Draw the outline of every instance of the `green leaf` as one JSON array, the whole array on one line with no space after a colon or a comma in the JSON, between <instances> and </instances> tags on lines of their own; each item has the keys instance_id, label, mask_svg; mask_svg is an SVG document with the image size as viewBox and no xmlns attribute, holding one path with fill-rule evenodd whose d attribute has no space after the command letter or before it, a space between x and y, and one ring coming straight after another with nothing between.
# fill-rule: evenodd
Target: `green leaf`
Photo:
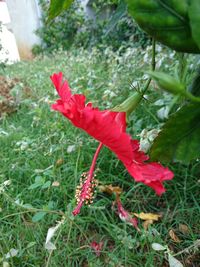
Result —
<instances>
[{"instance_id":1,"label":"green leaf","mask_svg":"<svg viewBox=\"0 0 200 267\"><path fill-rule=\"evenodd\" d=\"M32 221L34 222L37 222L43 219L46 214L47 213L42 211L40 212L34 213L36 214L32 217Z\"/></svg>"},{"instance_id":2,"label":"green leaf","mask_svg":"<svg viewBox=\"0 0 200 267\"><path fill-rule=\"evenodd\" d=\"M26 249L28 249L38 244L36 243L38 242L33 241L31 242L27 245Z\"/></svg>"},{"instance_id":3,"label":"green leaf","mask_svg":"<svg viewBox=\"0 0 200 267\"><path fill-rule=\"evenodd\" d=\"M183 163L188 163L192 160L200 157L200 105L195 104L191 104L183 107L169 118L162 130L154 141L152 148L151 146L150 156L152 161L158 160L162 162L179 161Z\"/></svg>"},{"instance_id":4,"label":"green leaf","mask_svg":"<svg viewBox=\"0 0 200 267\"><path fill-rule=\"evenodd\" d=\"M198 0L191 0L191 2L189 8L189 12L190 24L192 32L192 36L199 48L200 50L200 1Z\"/></svg>"},{"instance_id":5,"label":"green leaf","mask_svg":"<svg viewBox=\"0 0 200 267\"><path fill-rule=\"evenodd\" d=\"M48 181L44 183L41 188L44 189L49 188L51 184L51 181Z\"/></svg>"},{"instance_id":6,"label":"green leaf","mask_svg":"<svg viewBox=\"0 0 200 267\"><path fill-rule=\"evenodd\" d=\"M53 209L54 209L54 208L56 205L57 204L53 201L49 201L47 208L47 209L51 209L49 210Z\"/></svg>"},{"instance_id":7,"label":"green leaf","mask_svg":"<svg viewBox=\"0 0 200 267\"><path fill-rule=\"evenodd\" d=\"M43 186L45 182L45 178L41 176L36 176L35 179L35 183L31 184L28 189L30 190L35 189L39 187L42 187Z\"/></svg>"},{"instance_id":8,"label":"green leaf","mask_svg":"<svg viewBox=\"0 0 200 267\"><path fill-rule=\"evenodd\" d=\"M73 1L74 0L51 0L50 3L48 19L48 21L53 19L59 15L60 15L61 11L62 13L63 11L68 9L71 5Z\"/></svg>"},{"instance_id":9,"label":"green leaf","mask_svg":"<svg viewBox=\"0 0 200 267\"><path fill-rule=\"evenodd\" d=\"M32 209L33 207L31 204L27 203L22 205L23 207L28 209Z\"/></svg>"},{"instance_id":10,"label":"green leaf","mask_svg":"<svg viewBox=\"0 0 200 267\"><path fill-rule=\"evenodd\" d=\"M175 50L182 52L188 52L199 53L200 49L193 38L191 31L189 18L188 17L189 5L187 0L175 1L177 0L125 0L128 4L128 11L140 26L146 32L157 40Z\"/></svg>"},{"instance_id":11,"label":"green leaf","mask_svg":"<svg viewBox=\"0 0 200 267\"><path fill-rule=\"evenodd\" d=\"M43 186L43 183L39 182L38 183L34 183L30 185L28 189L30 190L35 189L39 187Z\"/></svg>"},{"instance_id":12,"label":"green leaf","mask_svg":"<svg viewBox=\"0 0 200 267\"><path fill-rule=\"evenodd\" d=\"M45 178L41 176L37 175L35 178L35 183L42 183L42 185L45 181Z\"/></svg>"}]
</instances>

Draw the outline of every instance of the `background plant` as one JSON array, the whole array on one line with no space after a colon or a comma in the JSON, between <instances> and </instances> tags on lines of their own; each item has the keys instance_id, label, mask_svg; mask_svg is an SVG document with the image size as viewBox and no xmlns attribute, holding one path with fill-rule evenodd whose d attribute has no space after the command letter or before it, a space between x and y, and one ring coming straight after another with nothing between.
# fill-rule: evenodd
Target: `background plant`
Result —
<instances>
[{"instance_id":1,"label":"background plant","mask_svg":"<svg viewBox=\"0 0 200 267\"><path fill-rule=\"evenodd\" d=\"M88 18L82 9L79 1L74 1L71 6L52 22L48 20L48 10L49 6L47 2L43 0L41 0L40 5L42 9L42 17L41 21L42 25L36 32L41 39L43 45L35 45L33 48L33 53L36 54L43 52L51 52L60 48L60 49L67 50L73 45L75 47L79 47L90 48L94 46L101 47L111 46L115 50L119 49L121 46L128 47L128 46L135 47L142 45L143 48L150 43L150 41L145 33L143 33L127 14L126 8L122 7L120 18L112 24L112 17L116 10L120 11L121 7L120 6L121 2L115 1L93 1L91 5L94 12L94 19ZM107 16L104 16L105 9L108 9Z\"/></svg>"}]
</instances>

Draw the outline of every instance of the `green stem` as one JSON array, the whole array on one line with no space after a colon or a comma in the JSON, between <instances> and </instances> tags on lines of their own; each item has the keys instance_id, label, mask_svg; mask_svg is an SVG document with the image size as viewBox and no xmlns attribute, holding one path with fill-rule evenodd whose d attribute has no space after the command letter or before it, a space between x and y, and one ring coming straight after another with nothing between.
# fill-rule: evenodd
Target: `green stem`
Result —
<instances>
[{"instance_id":1,"label":"green stem","mask_svg":"<svg viewBox=\"0 0 200 267\"><path fill-rule=\"evenodd\" d=\"M187 61L184 53L178 53L179 66L178 67L178 74L180 82L184 84L186 82L187 66Z\"/></svg>"},{"instance_id":2,"label":"green stem","mask_svg":"<svg viewBox=\"0 0 200 267\"><path fill-rule=\"evenodd\" d=\"M151 70L154 71L156 66L156 58L155 60L156 54L156 43L155 39L152 39L152 55L151 66ZM142 95L144 95L148 89L152 79L150 78L149 78L146 83L142 92Z\"/></svg>"},{"instance_id":3,"label":"green stem","mask_svg":"<svg viewBox=\"0 0 200 267\"><path fill-rule=\"evenodd\" d=\"M191 94L190 92L186 91L185 92L185 96L190 100L193 102L198 103L200 103L200 97L197 97Z\"/></svg>"},{"instance_id":4,"label":"green stem","mask_svg":"<svg viewBox=\"0 0 200 267\"><path fill-rule=\"evenodd\" d=\"M148 89L152 79L150 77L146 82L146 83L143 90L142 90L141 94L144 95Z\"/></svg>"},{"instance_id":5,"label":"green stem","mask_svg":"<svg viewBox=\"0 0 200 267\"><path fill-rule=\"evenodd\" d=\"M175 254L173 254L173 256L177 256L182 254L185 253L189 253L191 249L195 248L193 249L200 247L200 239L197 239L193 244L179 252Z\"/></svg>"},{"instance_id":6,"label":"green stem","mask_svg":"<svg viewBox=\"0 0 200 267\"><path fill-rule=\"evenodd\" d=\"M18 207L22 209L28 210L30 212L44 212L53 214L57 214L58 215L67 217L64 212L61 211L49 210L34 208L31 207L30 209L30 207L28 208L15 202L9 195L4 192L1 192L1 194L5 197L13 204Z\"/></svg>"},{"instance_id":7,"label":"green stem","mask_svg":"<svg viewBox=\"0 0 200 267\"><path fill-rule=\"evenodd\" d=\"M155 120L158 125L160 122L157 118L150 110L151 109L146 108L145 104L144 106L143 106L147 113L149 113L151 117Z\"/></svg>"},{"instance_id":8,"label":"green stem","mask_svg":"<svg viewBox=\"0 0 200 267\"><path fill-rule=\"evenodd\" d=\"M180 53L179 55L178 53L179 59L179 79L181 83L185 84L186 82L187 66L187 62L186 57L184 53ZM200 103L200 98L195 96L189 92L188 92L186 87L185 86L185 91L184 93L185 97L189 99L189 100L193 102Z\"/></svg>"},{"instance_id":9,"label":"green stem","mask_svg":"<svg viewBox=\"0 0 200 267\"><path fill-rule=\"evenodd\" d=\"M155 58L156 54L156 42L154 38L152 41L152 61L151 65L152 67L152 71L154 71L156 66L156 62Z\"/></svg>"}]
</instances>

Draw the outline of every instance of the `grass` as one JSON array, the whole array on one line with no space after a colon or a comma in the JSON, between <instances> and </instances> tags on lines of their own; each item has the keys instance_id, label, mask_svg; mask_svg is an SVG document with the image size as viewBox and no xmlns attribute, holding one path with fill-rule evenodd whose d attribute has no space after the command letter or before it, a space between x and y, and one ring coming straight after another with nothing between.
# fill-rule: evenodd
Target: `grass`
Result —
<instances>
[{"instance_id":1,"label":"grass","mask_svg":"<svg viewBox=\"0 0 200 267\"><path fill-rule=\"evenodd\" d=\"M0 183L11 179L11 183L0 196L1 215L0 220L0 259L9 262L10 266L30 267L43 266L87 266L91 267L108 266L138 266L142 267L167 266L163 253L154 251L151 246L154 241L168 246L174 254L179 252L192 245L199 237L200 208L199 203L199 162L193 162L188 166L184 166L179 163L171 164L170 168L175 172L175 178L166 184L167 192L161 197L157 197L152 190L141 184L136 184L127 173L122 165L108 149L104 148L98 160L98 167L97 178L101 183L117 185L123 188L122 201L127 210L138 213L143 212L159 213L163 215L160 221L151 225L148 231L143 230L140 234L134 229L120 220L112 208L113 197L98 191L93 205L84 207L80 215L74 218L70 214L75 204L74 193L82 172L87 171L97 146L97 142L78 129L74 128L66 119L59 114L50 110L50 105L56 98L49 77L52 73L62 70L65 76L69 80L71 87L85 94L89 100L103 108L109 108L120 102L129 95L130 82L138 81L135 86L144 86L140 78L143 74L142 69L149 67L144 58L150 57L150 52L129 50L123 55L113 53L108 48L103 55L96 50L89 52L83 50L57 53L51 57L44 57L38 58L31 62L20 62L8 67L2 74L7 77L16 77L20 79L23 87L31 88L21 93L21 103L18 111L1 119L0 130ZM143 101L141 105L132 116L129 122L128 130L135 139L144 127L148 129L158 127L158 122L162 123L156 115L157 107L153 103L164 96L161 92L155 92L151 87L148 101ZM53 241L57 248L53 253L49 253L44 247L47 231L51 227L56 225L57 221L62 219L64 213L64 221ZM191 250L190 255L182 252L177 258L187 266L198 266L197 252ZM89 246L92 241L100 242L102 239L104 243L103 250L98 258ZM174 62L169 56L170 51L161 54L167 68L172 71ZM18 250L17 256L4 260L4 256L12 247ZM175 243L169 236L169 229L173 229L182 242ZM186 225L188 230L184 233L180 231L180 224ZM36 179L42 180L41 185L34 186ZM72 152L66 152L70 145L74 147ZM52 186L55 181L60 183L58 187ZM142 230L142 220L139 224Z\"/></svg>"}]
</instances>

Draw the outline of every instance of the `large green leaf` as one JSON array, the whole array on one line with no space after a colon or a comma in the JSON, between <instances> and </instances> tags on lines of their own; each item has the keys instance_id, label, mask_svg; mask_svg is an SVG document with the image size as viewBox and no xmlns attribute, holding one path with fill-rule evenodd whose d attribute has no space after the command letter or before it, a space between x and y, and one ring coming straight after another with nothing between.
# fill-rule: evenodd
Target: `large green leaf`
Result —
<instances>
[{"instance_id":1,"label":"large green leaf","mask_svg":"<svg viewBox=\"0 0 200 267\"><path fill-rule=\"evenodd\" d=\"M154 141L153 145L150 152L150 156L153 161L158 160L163 162L178 161L185 163L189 163L191 160L196 159L200 157L200 105L195 104L191 104L183 107L177 112L171 116L164 126L162 130L158 136Z\"/></svg>"},{"instance_id":2,"label":"large green leaf","mask_svg":"<svg viewBox=\"0 0 200 267\"><path fill-rule=\"evenodd\" d=\"M200 1L198 0L191 0L191 3L189 9L190 27L191 25L193 39L194 39L200 50Z\"/></svg>"},{"instance_id":3,"label":"large green leaf","mask_svg":"<svg viewBox=\"0 0 200 267\"><path fill-rule=\"evenodd\" d=\"M60 15L60 13L69 8L73 1L74 0L50 0L49 13L48 20L54 19L56 16Z\"/></svg>"},{"instance_id":4,"label":"large green leaf","mask_svg":"<svg viewBox=\"0 0 200 267\"><path fill-rule=\"evenodd\" d=\"M189 7L188 0L179 0L181 1L173 0L126 0L128 4L128 11L144 31L145 31L157 40L175 50L183 52L188 52L199 53L200 51L198 46L192 36L188 14Z\"/></svg>"}]
</instances>

